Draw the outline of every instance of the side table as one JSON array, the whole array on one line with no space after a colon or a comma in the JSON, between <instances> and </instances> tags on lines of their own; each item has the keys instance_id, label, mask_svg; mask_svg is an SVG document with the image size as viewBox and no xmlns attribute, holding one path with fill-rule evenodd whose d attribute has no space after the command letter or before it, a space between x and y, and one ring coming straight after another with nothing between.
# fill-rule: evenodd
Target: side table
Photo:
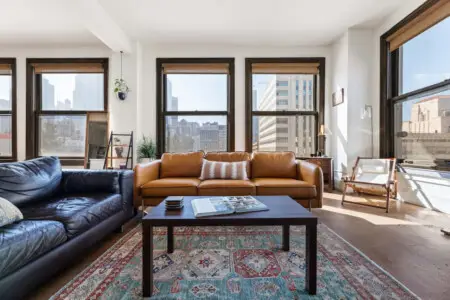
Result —
<instances>
[{"instance_id":1,"label":"side table","mask_svg":"<svg viewBox=\"0 0 450 300\"><path fill-rule=\"evenodd\" d=\"M332 192L334 188L334 179L333 162L333 158L327 157L306 157L301 159L314 164L320 167L321 167L323 173L324 179L324 183L326 186L326 191L328 192Z\"/></svg>"}]
</instances>

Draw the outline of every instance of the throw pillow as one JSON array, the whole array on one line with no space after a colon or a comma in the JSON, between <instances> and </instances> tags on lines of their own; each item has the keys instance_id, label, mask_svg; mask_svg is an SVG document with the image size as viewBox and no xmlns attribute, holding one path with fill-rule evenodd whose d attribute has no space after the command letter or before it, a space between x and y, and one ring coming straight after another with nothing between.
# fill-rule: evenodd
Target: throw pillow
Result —
<instances>
[{"instance_id":1,"label":"throw pillow","mask_svg":"<svg viewBox=\"0 0 450 300\"><path fill-rule=\"evenodd\" d=\"M13 204L7 200L3 198L0 197L0 227L10 224L23 219L23 216L19 209Z\"/></svg>"},{"instance_id":2,"label":"throw pillow","mask_svg":"<svg viewBox=\"0 0 450 300\"><path fill-rule=\"evenodd\" d=\"M201 180L216 179L225 179L246 180L248 179L246 170L247 165L247 161L230 162L210 161L204 159L203 162L201 174L200 178Z\"/></svg>"}]
</instances>

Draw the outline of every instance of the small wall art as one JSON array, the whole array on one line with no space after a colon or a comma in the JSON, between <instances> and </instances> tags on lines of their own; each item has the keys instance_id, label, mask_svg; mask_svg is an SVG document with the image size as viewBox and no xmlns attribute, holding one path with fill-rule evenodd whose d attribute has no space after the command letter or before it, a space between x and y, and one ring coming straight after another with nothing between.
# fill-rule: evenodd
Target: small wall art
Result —
<instances>
[{"instance_id":1,"label":"small wall art","mask_svg":"<svg viewBox=\"0 0 450 300\"><path fill-rule=\"evenodd\" d=\"M332 94L332 103L333 107L343 103L344 101L344 88L341 88L341 89L337 91Z\"/></svg>"}]
</instances>

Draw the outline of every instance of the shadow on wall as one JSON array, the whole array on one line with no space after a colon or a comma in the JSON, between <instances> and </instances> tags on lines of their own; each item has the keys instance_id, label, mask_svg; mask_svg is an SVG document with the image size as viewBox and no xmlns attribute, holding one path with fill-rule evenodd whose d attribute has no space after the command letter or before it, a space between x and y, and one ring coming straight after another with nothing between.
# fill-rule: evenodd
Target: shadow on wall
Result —
<instances>
[{"instance_id":1,"label":"shadow on wall","mask_svg":"<svg viewBox=\"0 0 450 300\"><path fill-rule=\"evenodd\" d=\"M429 170L410 168L401 168L401 172L398 172L398 184L399 200L409 203L450 214L450 174L445 172L441 172L433 170Z\"/></svg>"},{"instance_id":2,"label":"shadow on wall","mask_svg":"<svg viewBox=\"0 0 450 300\"><path fill-rule=\"evenodd\" d=\"M334 159L334 165L335 171L334 169L335 183L336 189L342 191L343 187L341 180L342 176L349 176L348 169L348 142L338 125L334 128L337 129L333 133L333 138L335 143L334 148L336 151Z\"/></svg>"}]
</instances>

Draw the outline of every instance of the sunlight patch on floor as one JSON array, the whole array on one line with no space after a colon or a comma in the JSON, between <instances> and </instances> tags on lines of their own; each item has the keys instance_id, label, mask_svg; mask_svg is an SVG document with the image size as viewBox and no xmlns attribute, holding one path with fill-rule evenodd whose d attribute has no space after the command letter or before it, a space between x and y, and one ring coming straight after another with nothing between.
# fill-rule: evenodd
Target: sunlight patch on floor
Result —
<instances>
[{"instance_id":1,"label":"sunlight patch on floor","mask_svg":"<svg viewBox=\"0 0 450 300\"><path fill-rule=\"evenodd\" d=\"M336 213L360 218L365 220L375 225L421 225L420 223L414 222L398 219L382 216L351 210L325 205L321 209L324 210Z\"/></svg>"}]
</instances>

